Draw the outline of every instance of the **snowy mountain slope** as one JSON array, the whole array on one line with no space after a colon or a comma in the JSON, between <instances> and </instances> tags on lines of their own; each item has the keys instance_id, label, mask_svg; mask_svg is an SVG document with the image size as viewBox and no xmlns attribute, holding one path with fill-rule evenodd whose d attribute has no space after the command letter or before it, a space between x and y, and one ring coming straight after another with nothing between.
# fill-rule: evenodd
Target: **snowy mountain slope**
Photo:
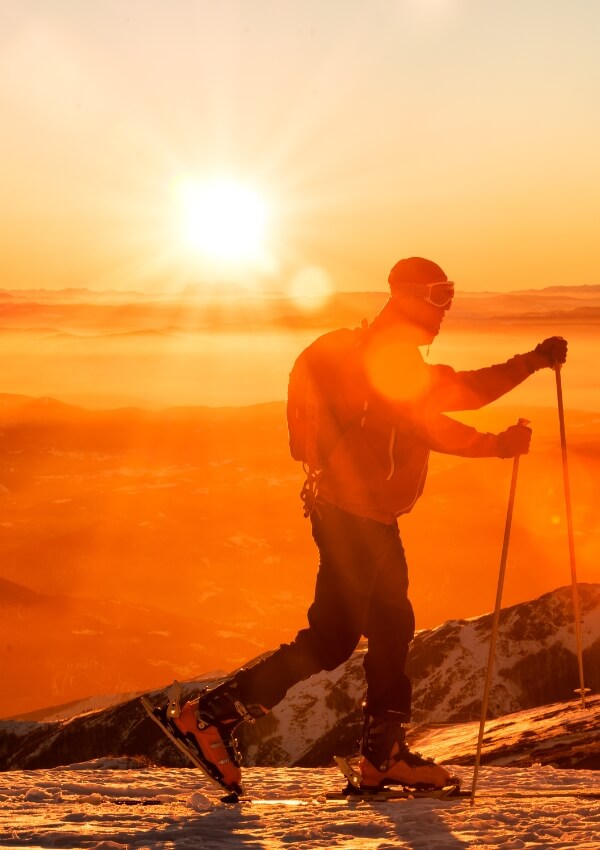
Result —
<instances>
[{"instance_id":1,"label":"snowy mountain slope","mask_svg":"<svg viewBox=\"0 0 600 850\"><path fill-rule=\"evenodd\" d=\"M496 676L490 699L490 716L497 716L528 707L570 698L578 682L571 587L564 587L533 600L506 608L501 613L495 663ZM487 661L493 615L489 614L474 619L451 621L423 635L419 642L415 641L409 661L409 670L417 682L414 695L414 720L426 718L440 722L450 722L478 717L482 678ZM594 692L600 688L600 584L580 585L578 593L581 611L581 632L587 683Z\"/></svg>"},{"instance_id":2,"label":"snowy mountain slope","mask_svg":"<svg viewBox=\"0 0 600 850\"><path fill-rule=\"evenodd\" d=\"M253 768L245 772L249 801L231 807L221 803L194 770L159 769L130 765L122 760L100 760L61 768L0 774L0 847L77 848L84 850L223 850L272 850L285 847L354 849L397 848L401 850L462 850L466 848L513 850L536 847L557 850L597 850L600 815L597 775L591 771L560 771L541 766L513 769L483 767L480 773L475 807L471 807L469 799L442 800L418 799L373 804L344 800L326 802L324 795L330 790L340 790L343 784L335 768L313 770ZM466 775L463 782L468 788L471 777Z\"/></svg>"},{"instance_id":3,"label":"snowy mountain slope","mask_svg":"<svg viewBox=\"0 0 600 850\"><path fill-rule=\"evenodd\" d=\"M291 689L286 698L268 717L240 730L240 738L253 764L296 764L302 766L327 765L333 754L352 752L359 737L362 718L359 707L365 687L361 661L367 647L364 643L347 663L331 673L321 673ZM571 596L570 588L562 588L532 601L504 609L501 614L495 668L496 673L490 697L489 716L496 717L533 706L571 699L578 680ZM489 645L492 614L468 620L450 621L437 628L419 633L412 645L408 667L413 683L413 722L448 723L478 719ZM600 691L600 585L579 585L582 620L582 637L587 685L595 692Z\"/></svg>"},{"instance_id":4,"label":"snowy mountain slope","mask_svg":"<svg viewBox=\"0 0 600 850\"><path fill-rule=\"evenodd\" d=\"M330 764L333 755L354 753L361 726L360 702L364 691L362 663L366 647L363 643L346 664L329 673L323 672L294 687L275 710L252 726L240 727L240 743L248 765L313 766ZM537 705L570 701L577 683L570 589L561 588L536 600L507 608L501 614L497 662L489 716L496 717ZM93 711L61 721L32 724L6 721L0 724L0 764L3 769L48 767L112 755L148 755L156 764L181 765L180 756L148 719L136 698L101 710ZM490 614L467 621L450 621L436 629L417 634L410 656L410 670L414 685L414 724L433 723L447 724L478 719L491 621ZM580 597L586 681L594 693L600 691L600 585L580 585ZM585 751L575 755L568 749L544 760L571 765L587 764ZM185 682L184 693L191 696L215 680ZM469 748L449 750L448 757L468 762ZM165 690L152 693L150 697L156 704L165 700ZM515 745L509 759L520 759L524 748ZM597 742L600 729L589 728L588 738ZM555 734L565 736L561 728Z\"/></svg>"},{"instance_id":5,"label":"snowy mountain slope","mask_svg":"<svg viewBox=\"0 0 600 850\"><path fill-rule=\"evenodd\" d=\"M580 698L514 713L486 722L482 748L482 764L525 766L545 764L563 768L600 769L600 696L588 696L583 707ZM479 729L479 721L445 726L426 724L411 729L409 739L413 747L427 756L457 765L473 765Z\"/></svg>"}]
</instances>

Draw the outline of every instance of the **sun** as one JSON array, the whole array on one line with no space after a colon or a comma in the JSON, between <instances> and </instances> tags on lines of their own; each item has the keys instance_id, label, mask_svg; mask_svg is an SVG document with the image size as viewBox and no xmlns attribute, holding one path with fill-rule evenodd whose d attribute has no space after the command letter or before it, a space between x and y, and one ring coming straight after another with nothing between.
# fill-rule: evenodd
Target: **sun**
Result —
<instances>
[{"instance_id":1,"label":"sun","mask_svg":"<svg viewBox=\"0 0 600 850\"><path fill-rule=\"evenodd\" d=\"M268 214L267 203L260 193L252 187L232 179L220 178L203 182L192 180L182 181L178 187L178 193L181 235L187 248L207 259L221 263L240 264L260 263L264 256Z\"/></svg>"}]
</instances>

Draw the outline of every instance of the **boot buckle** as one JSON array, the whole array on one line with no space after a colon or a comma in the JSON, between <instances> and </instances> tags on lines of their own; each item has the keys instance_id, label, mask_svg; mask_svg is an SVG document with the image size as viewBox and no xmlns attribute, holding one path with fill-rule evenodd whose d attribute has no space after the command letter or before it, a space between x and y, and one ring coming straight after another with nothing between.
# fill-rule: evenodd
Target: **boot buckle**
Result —
<instances>
[{"instance_id":1,"label":"boot buckle","mask_svg":"<svg viewBox=\"0 0 600 850\"><path fill-rule=\"evenodd\" d=\"M180 717L181 712L181 706L180 702L182 693L182 686L176 679L167 691L168 703L166 713L168 718L172 719Z\"/></svg>"},{"instance_id":2,"label":"boot buckle","mask_svg":"<svg viewBox=\"0 0 600 850\"><path fill-rule=\"evenodd\" d=\"M246 707L240 700L234 702L234 707L238 714L242 719L242 720L251 723L256 723L256 718L248 711Z\"/></svg>"}]
</instances>

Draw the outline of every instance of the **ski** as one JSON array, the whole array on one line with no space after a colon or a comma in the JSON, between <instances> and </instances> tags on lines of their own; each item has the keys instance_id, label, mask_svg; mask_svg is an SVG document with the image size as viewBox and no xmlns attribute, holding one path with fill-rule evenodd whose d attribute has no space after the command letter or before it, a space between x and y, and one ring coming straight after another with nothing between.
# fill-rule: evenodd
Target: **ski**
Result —
<instances>
[{"instance_id":1,"label":"ski","mask_svg":"<svg viewBox=\"0 0 600 850\"><path fill-rule=\"evenodd\" d=\"M447 800L459 799L470 796L470 792L453 788L424 790L400 787L376 789L363 791L359 791L351 785L341 791L299 796L291 798L283 797L266 798L243 796L239 798L237 802L257 806L298 806L312 804L322 805L333 802L352 803L392 802L396 800L430 799Z\"/></svg>"},{"instance_id":2,"label":"ski","mask_svg":"<svg viewBox=\"0 0 600 850\"><path fill-rule=\"evenodd\" d=\"M227 793L226 797L222 798L222 802L234 803L239 801L239 793L221 782L211 774L191 745L183 737L179 735L169 723L168 717L178 716L179 710L178 697L175 692L176 682L169 694L169 703L167 707L162 709L154 705L144 695L139 699L148 715L184 756L196 767L200 770L213 786Z\"/></svg>"},{"instance_id":3,"label":"ski","mask_svg":"<svg viewBox=\"0 0 600 850\"><path fill-rule=\"evenodd\" d=\"M470 796L470 792L453 786L436 789L419 789L402 786L390 787L384 787L380 789L367 789L359 790L350 784L340 792L328 792L325 796L327 800L343 800L349 802L384 802L396 800L406 800L426 798L444 800L458 799Z\"/></svg>"}]
</instances>

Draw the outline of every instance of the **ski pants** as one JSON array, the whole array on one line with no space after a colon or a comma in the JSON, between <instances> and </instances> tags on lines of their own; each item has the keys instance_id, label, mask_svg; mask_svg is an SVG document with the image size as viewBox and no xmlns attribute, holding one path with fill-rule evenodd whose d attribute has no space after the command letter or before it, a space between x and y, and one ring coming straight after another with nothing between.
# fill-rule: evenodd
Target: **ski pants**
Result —
<instances>
[{"instance_id":1,"label":"ski pants","mask_svg":"<svg viewBox=\"0 0 600 850\"><path fill-rule=\"evenodd\" d=\"M415 623L412 606L408 598L408 570L397 524L389 525L354 515L320 501L311 516L313 537L318 548L320 557L314 600L308 611L308 628L301 630L292 643L283 645L263 661L236 674L240 696L245 704L259 704L269 709L281 701L291 686L317 672L334 669L349 658L363 635L368 638L368 649L363 660L367 686L366 709L370 715L392 710L401 714L406 721L410 720L411 686L405 668L409 645L414 635Z\"/></svg>"}]
</instances>

